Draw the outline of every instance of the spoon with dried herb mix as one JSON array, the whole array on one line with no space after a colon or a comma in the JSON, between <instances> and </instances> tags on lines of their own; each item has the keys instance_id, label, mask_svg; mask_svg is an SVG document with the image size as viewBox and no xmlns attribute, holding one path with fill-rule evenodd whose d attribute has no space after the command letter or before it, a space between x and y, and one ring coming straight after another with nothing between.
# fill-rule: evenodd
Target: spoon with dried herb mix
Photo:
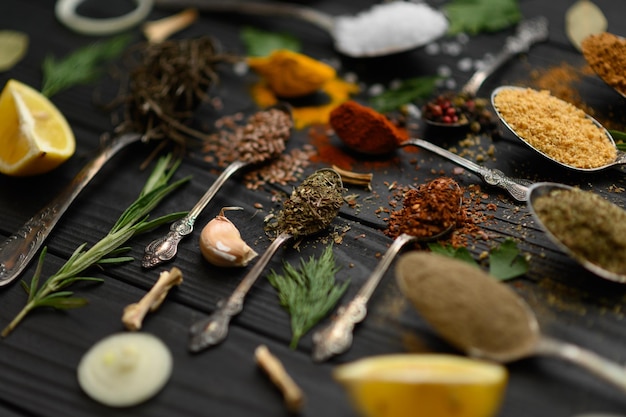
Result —
<instances>
[{"instance_id":1,"label":"spoon with dried herb mix","mask_svg":"<svg viewBox=\"0 0 626 417\"><path fill-rule=\"evenodd\" d=\"M587 370L626 392L626 368L581 347L541 334L537 320L530 308L512 289L479 268L459 260L428 252L412 252L404 255L398 260L396 271L397 282L401 290L421 315L441 337L457 348L472 356L506 363L536 355L552 356L566 360Z\"/></svg>"},{"instance_id":2,"label":"spoon with dried herb mix","mask_svg":"<svg viewBox=\"0 0 626 417\"><path fill-rule=\"evenodd\" d=\"M324 361L335 355L343 353L352 345L353 333L354 326L365 319L367 312L367 303L397 254L407 244L411 242L436 240L449 232L455 227L462 204L462 191L456 182L450 178L442 177L408 191L404 197L403 208L391 214L389 234L395 237L393 242L385 253L372 273L352 300L346 305L339 308L331 323L313 335L313 360L318 361Z\"/></svg>"},{"instance_id":3,"label":"spoon with dried herb mix","mask_svg":"<svg viewBox=\"0 0 626 417\"><path fill-rule=\"evenodd\" d=\"M246 124L238 132L239 139L231 144L237 148L237 158L229 164L186 216L172 224L167 234L154 240L146 246L142 263L143 268L151 268L171 259L176 255L179 242L193 231L193 227L197 218L227 180L242 168L266 162L279 156L285 150L285 143L290 137L293 124L289 107L281 106L260 111L249 117Z\"/></svg>"},{"instance_id":4,"label":"spoon with dried herb mix","mask_svg":"<svg viewBox=\"0 0 626 417\"><path fill-rule=\"evenodd\" d=\"M190 333L189 350L197 352L221 342L227 337L228 329L231 318L242 311L245 297L271 259L275 252L290 239L308 236L319 232L328 227L337 215L344 202L342 194L344 190L340 175L332 169L322 169L315 172L308 177L297 187L293 191L289 198L283 203L283 208L278 214L276 220L277 236L228 299L219 302L216 310L208 318L198 321L191 326Z\"/></svg>"},{"instance_id":5,"label":"spoon with dried herb mix","mask_svg":"<svg viewBox=\"0 0 626 417\"><path fill-rule=\"evenodd\" d=\"M528 208L537 221L547 233L548 237L560 248L587 269L602 278L615 282L626 283L626 260L623 255L626 251L626 211L595 193L556 183L537 183L529 188Z\"/></svg>"}]
</instances>

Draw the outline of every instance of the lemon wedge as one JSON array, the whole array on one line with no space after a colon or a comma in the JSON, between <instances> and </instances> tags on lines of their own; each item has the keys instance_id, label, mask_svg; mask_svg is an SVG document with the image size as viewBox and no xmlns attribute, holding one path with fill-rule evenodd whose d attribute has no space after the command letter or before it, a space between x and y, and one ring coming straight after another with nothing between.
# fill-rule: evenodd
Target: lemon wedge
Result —
<instances>
[{"instance_id":1,"label":"lemon wedge","mask_svg":"<svg viewBox=\"0 0 626 417\"><path fill-rule=\"evenodd\" d=\"M490 417L495 415L500 408L508 380L508 374L504 365L448 354L391 354L370 357L337 366L333 371L333 378L345 388L356 409L365 417L399 417L403 416L420 417Z\"/></svg>"},{"instance_id":2,"label":"lemon wedge","mask_svg":"<svg viewBox=\"0 0 626 417\"><path fill-rule=\"evenodd\" d=\"M49 172L71 157L75 150L75 137L65 117L49 99L33 88L16 80L12 79L7 82L0 95L0 173L15 176L30 176Z\"/></svg>"}]
</instances>

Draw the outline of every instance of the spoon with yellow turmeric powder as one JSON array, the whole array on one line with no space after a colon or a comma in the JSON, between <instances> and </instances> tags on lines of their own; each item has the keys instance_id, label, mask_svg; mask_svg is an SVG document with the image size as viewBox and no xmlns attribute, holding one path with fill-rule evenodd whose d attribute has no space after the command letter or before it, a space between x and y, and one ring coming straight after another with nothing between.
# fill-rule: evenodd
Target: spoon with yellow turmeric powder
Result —
<instances>
[{"instance_id":1,"label":"spoon with yellow turmeric powder","mask_svg":"<svg viewBox=\"0 0 626 417\"><path fill-rule=\"evenodd\" d=\"M155 0L155 5L160 8L171 9L195 8L201 11L211 12L235 13L262 16L293 18L307 22L325 31L333 38L335 49L344 55L357 58L383 56L408 51L423 46L444 35L448 29L449 23L443 13L423 3L401 2L388 2L379 4L353 15L332 16L309 7L300 5L267 1L261 2L232 0L228 1L182 0Z\"/></svg>"}]
</instances>

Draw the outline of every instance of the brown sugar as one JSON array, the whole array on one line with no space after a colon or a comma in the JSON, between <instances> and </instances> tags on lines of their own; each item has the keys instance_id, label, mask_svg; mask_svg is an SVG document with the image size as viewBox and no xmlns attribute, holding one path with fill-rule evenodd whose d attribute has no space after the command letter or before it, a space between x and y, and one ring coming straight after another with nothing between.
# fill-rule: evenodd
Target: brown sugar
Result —
<instances>
[{"instance_id":1,"label":"brown sugar","mask_svg":"<svg viewBox=\"0 0 626 417\"><path fill-rule=\"evenodd\" d=\"M551 95L549 91L545 90L540 91L528 88L507 88L498 92L494 99L495 108L515 133L535 148L557 161L570 166L587 169L600 167L614 161L616 157L616 149L602 128L598 127L582 110L567 102Z\"/></svg>"},{"instance_id":2,"label":"brown sugar","mask_svg":"<svg viewBox=\"0 0 626 417\"><path fill-rule=\"evenodd\" d=\"M626 40L610 33L604 32L603 33L595 34L585 38L581 45L583 54L588 63L593 69L606 83L614 88L622 94L626 94L626 73L623 71L626 66Z\"/></svg>"}]
</instances>

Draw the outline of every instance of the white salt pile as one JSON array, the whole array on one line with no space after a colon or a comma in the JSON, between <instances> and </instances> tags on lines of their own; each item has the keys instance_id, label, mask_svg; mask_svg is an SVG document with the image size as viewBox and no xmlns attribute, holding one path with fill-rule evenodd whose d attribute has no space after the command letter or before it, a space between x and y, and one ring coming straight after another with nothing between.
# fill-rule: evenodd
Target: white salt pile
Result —
<instances>
[{"instance_id":1,"label":"white salt pile","mask_svg":"<svg viewBox=\"0 0 626 417\"><path fill-rule=\"evenodd\" d=\"M337 18L334 36L337 49L349 56L374 56L403 51L426 44L444 35L448 28L448 21L442 13L424 4L401 1L394 1L374 6L370 9L353 16L341 16Z\"/></svg>"}]
</instances>

